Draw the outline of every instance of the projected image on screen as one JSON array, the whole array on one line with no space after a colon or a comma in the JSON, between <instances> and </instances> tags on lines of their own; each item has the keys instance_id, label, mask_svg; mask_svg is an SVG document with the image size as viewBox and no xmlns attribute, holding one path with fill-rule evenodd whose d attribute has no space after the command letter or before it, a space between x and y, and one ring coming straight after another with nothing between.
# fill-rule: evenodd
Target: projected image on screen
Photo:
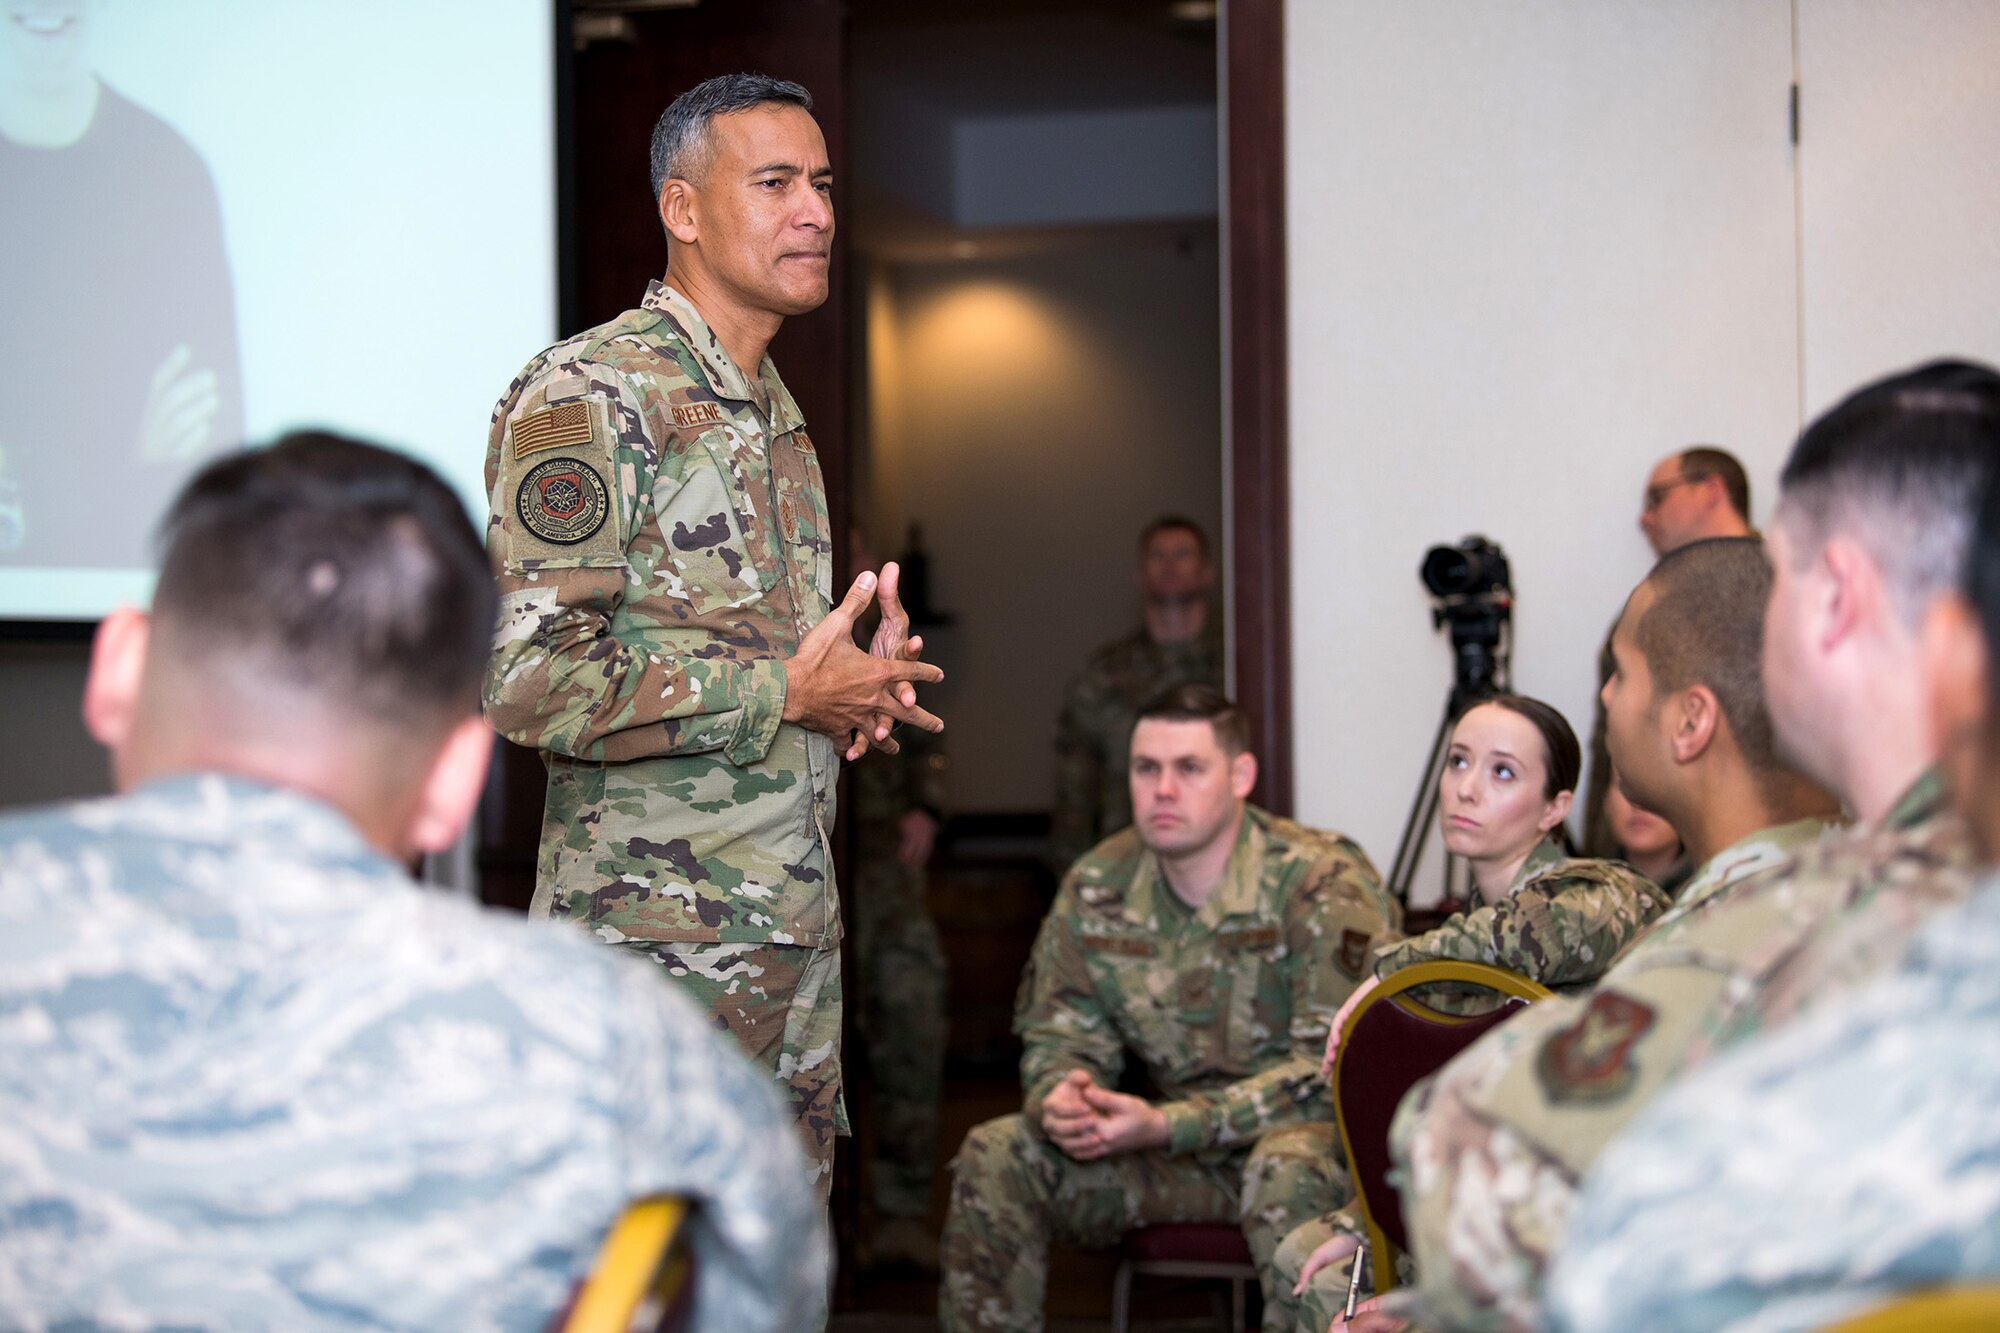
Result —
<instances>
[{"instance_id":1,"label":"projected image on screen","mask_svg":"<svg viewBox=\"0 0 2000 1333\"><path fill-rule=\"evenodd\" d=\"M205 457L243 437L243 407L234 297L216 190L201 154L167 123L106 84L92 65L96 5L79 0L7 0L7 21L0 33L0 226L0 284L10 295L0 310L0 562L49 566L138 566L163 496L172 493Z\"/></svg>"},{"instance_id":2,"label":"projected image on screen","mask_svg":"<svg viewBox=\"0 0 2000 1333\"><path fill-rule=\"evenodd\" d=\"M492 403L525 358L555 337L553 15L546 0L0 0L0 621L90 619L148 596L158 520L184 481L218 454L307 426L339 430L420 455L451 479L475 515L484 511L482 463Z\"/></svg>"}]
</instances>

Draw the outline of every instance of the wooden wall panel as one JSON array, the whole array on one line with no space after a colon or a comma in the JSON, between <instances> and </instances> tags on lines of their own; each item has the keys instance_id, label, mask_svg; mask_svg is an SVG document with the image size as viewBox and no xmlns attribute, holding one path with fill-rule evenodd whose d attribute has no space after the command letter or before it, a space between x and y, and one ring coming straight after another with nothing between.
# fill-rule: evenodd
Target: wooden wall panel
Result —
<instances>
[{"instance_id":1,"label":"wooden wall panel","mask_svg":"<svg viewBox=\"0 0 2000 1333\"><path fill-rule=\"evenodd\" d=\"M1232 560L1230 588L1235 634L1235 692L1254 723L1260 761L1259 803L1279 814L1292 814L1295 800L1290 619L1286 245L1283 0L1226 0L1223 8L1226 294L1228 417L1230 437Z\"/></svg>"}]
</instances>

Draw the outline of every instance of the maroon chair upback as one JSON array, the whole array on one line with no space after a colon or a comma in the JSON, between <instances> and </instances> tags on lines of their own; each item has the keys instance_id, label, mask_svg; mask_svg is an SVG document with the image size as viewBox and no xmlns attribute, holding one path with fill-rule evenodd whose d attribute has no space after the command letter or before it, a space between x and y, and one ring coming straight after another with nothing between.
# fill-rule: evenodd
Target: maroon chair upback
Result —
<instances>
[{"instance_id":1,"label":"maroon chair upback","mask_svg":"<svg viewBox=\"0 0 2000 1333\"><path fill-rule=\"evenodd\" d=\"M1459 972L1482 968L1475 964L1424 964L1394 975L1352 1018L1334 1074L1334 1092L1352 1180L1371 1221L1399 1252L1408 1248L1400 1195L1386 1179L1390 1168L1389 1131L1398 1106L1412 1087L1523 1007L1531 997L1548 993L1536 984L1496 968L1481 969L1505 980L1495 997L1500 1007L1467 1017L1429 1009L1404 991L1420 983L1418 976L1439 968Z\"/></svg>"}]
</instances>

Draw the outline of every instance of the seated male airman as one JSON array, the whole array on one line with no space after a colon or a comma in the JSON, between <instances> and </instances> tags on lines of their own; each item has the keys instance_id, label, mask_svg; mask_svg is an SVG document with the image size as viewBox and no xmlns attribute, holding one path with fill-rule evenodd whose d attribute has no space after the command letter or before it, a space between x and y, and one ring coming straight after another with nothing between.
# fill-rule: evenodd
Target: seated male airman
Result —
<instances>
[{"instance_id":1,"label":"seated male airman","mask_svg":"<svg viewBox=\"0 0 2000 1333\"><path fill-rule=\"evenodd\" d=\"M1016 1029L1023 1039L1024 1110L972 1129L953 1165L953 1192L943 1240L942 1326L946 1329L1040 1329L1049 1243L1101 1246L1148 1222L1239 1221L1260 1262L1301 1216L1324 1207L1317 1162L1304 1188L1286 1158L1260 1156L1257 1145L1270 1131L1331 1116L1327 1091L1317 1071L1329 1021L1364 972L1371 945L1399 919L1367 857L1352 841L1281 819L1247 804L1257 770L1242 713L1212 687L1186 684L1144 705L1131 735L1130 784L1135 824L1098 845L1071 869L1039 934L1017 1004ZM1161 1097L1152 1101L1116 1089L1129 1057L1142 1065Z\"/></svg>"}]
</instances>

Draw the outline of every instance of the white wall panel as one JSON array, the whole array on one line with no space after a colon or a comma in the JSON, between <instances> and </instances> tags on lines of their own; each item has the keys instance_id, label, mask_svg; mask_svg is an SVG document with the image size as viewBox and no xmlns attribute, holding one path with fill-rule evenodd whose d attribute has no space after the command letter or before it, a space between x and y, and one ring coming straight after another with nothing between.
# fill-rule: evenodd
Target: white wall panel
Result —
<instances>
[{"instance_id":1,"label":"white wall panel","mask_svg":"<svg viewBox=\"0 0 2000 1333\"><path fill-rule=\"evenodd\" d=\"M1793 177L1786 109L1793 57L1786 0L1521 0L1498 6L1427 0L1296 0L1287 9L1294 674L1300 815L1354 834L1386 868L1453 670L1446 640L1432 631L1416 567L1426 545L1482 531L1507 547L1519 595L1514 684L1559 706L1583 734L1589 725L1597 644L1651 556L1634 524L1646 470L1658 457L1697 440L1723 444L1749 465L1760 511L1798 424Z\"/></svg>"},{"instance_id":2,"label":"white wall panel","mask_svg":"<svg viewBox=\"0 0 2000 1333\"><path fill-rule=\"evenodd\" d=\"M2000 6L1985 0L1929 0L1888 6L1874 0L1803 0L1799 15L1803 118L1800 176L1806 406L1814 414L1861 383L1913 363L1947 354L2000 362Z\"/></svg>"}]
</instances>

